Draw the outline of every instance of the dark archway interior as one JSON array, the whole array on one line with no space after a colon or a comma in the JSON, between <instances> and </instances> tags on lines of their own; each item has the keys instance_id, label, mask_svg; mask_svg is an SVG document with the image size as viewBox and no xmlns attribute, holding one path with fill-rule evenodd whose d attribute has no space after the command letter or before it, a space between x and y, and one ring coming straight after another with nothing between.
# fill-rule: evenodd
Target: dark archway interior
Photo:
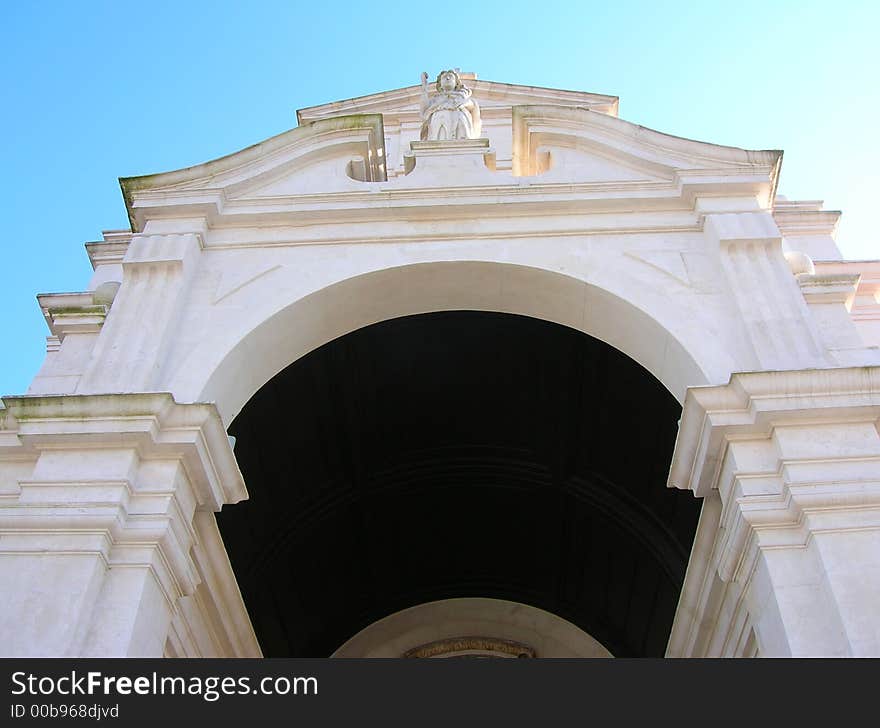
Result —
<instances>
[{"instance_id":1,"label":"dark archway interior","mask_svg":"<svg viewBox=\"0 0 880 728\"><path fill-rule=\"evenodd\" d=\"M663 656L699 516L700 502L689 494L664 487L681 408L653 376L621 352L587 335L556 324L510 314L458 311L419 315L382 322L332 341L285 368L251 399L230 427L251 500L222 510L217 519L251 619L265 656L327 656L367 624L401 609L435 599L481 596L522 602L550 611L583 628L617 656Z\"/></svg>"}]
</instances>

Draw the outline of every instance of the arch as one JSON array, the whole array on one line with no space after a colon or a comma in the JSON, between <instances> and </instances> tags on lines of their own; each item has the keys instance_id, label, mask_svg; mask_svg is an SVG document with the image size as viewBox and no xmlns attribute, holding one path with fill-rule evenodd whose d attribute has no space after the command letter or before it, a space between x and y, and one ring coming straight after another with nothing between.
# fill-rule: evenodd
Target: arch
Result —
<instances>
[{"instance_id":1,"label":"arch","mask_svg":"<svg viewBox=\"0 0 880 728\"><path fill-rule=\"evenodd\" d=\"M215 352L209 354L203 386L181 388L198 393L196 400L216 402L225 423L229 424L257 390L290 363L328 342L373 323L415 314L454 310L470 310L517 314L560 324L591 335L624 353L650 371L681 404L687 387L710 382L728 363L718 361L719 351L682 319L681 311L664 310L662 320L608 289L566 273L531 266L495 261L436 261L385 268L341 279L283 306L242 335L234 334ZM189 371L181 376L201 378L203 373Z\"/></svg>"},{"instance_id":2,"label":"arch","mask_svg":"<svg viewBox=\"0 0 880 728\"><path fill-rule=\"evenodd\" d=\"M326 656L367 625L407 607L453 597L492 598L527 604L570 621L617 656L663 655L688 560L700 505L688 492L664 487L681 407L655 377L620 351L580 331L532 317L492 312L444 311L385 320L342 336L299 358L259 389L229 428L251 498L217 514L219 528L262 649L267 656Z\"/></svg>"},{"instance_id":3,"label":"arch","mask_svg":"<svg viewBox=\"0 0 880 728\"><path fill-rule=\"evenodd\" d=\"M550 612L520 603L490 598L458 598L429 602L396 612L369 625L345 642L332 656L350 658L381 657L397 658L422 645L460 638L486 638L517 642L534 650L534 656L541 658L606 658L612 656L602 644L574 624Z\"/></svg>"}]
</instances>

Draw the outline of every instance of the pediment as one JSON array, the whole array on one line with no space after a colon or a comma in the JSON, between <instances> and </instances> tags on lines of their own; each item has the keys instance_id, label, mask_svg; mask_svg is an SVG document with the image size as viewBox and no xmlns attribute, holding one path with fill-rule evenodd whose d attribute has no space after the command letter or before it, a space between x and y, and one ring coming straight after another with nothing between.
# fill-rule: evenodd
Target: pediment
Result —
<instances>
[{"instance_id":1,"label":"pediment","mask_svg":"<svg viewBox=\"0 0 880 728\"><path fill-rule=\"evenodd\" d=\"M618 149L591 143L578 135L557 135L544 135L539 139L534 140L534 148L529 151L530 159L527 165L519 165L517 171L520 176L535 175L544 183L558 182L597 183L672 182L674 178L674 169L634 154L622 154Z\"/></svg>"},{"instance_id":2,"label":"pediment","mask_svg":"<svg viewBox=\"0 0 880 728\"><path fill-rule=\"evenodd\" d=\"M514 174L520 176L539 175L547 180L560 178L576 182L646 180L672 180L680 182L697 179L717 179L719 183L740 179L765 180L774 190L782 153L776 150L748 150L676 137L584 108L540 105L514 107L512 114Z\"/></svg>"},{"instance_id":3,"label":"pediment","mask_svg":"<svg viewBox=\"0 0 880 728\"><path fill-rule=\"evenodd\" d=\"M360 114L313 121L222 158L176 171L120 179L133 231L141 230L150 209L161 208L171 212L175 206L219 206L226 200L296 195L312 191L339 192L363 188L363 183L385 180L383 151L384 137L382 116L377 114Z\"/></svg>"},{"instance_id":4,"label":"pediment","mask_svg":"<svg viewBox=\"0 0 880 728\"><path fill-rule=\"evenodd\" d=\"M582 209L585 202L626 207L625 200L669 200L671 204L692 206L698 196L750 196L769 204L774 194L782 152L745 150L671 136L616 118L616 97L467 80L480 94L481 107L500 110L486 135L493 148L485 159L501 160L506 153L505 165L486 162L425 175L417 164L413 175L398 159L409 151L417 125L405 125L395 114L411 113L417 122L419 86L301 110L299 127L225 157L178 171L120 179L133 231L142 231L147 220L174 217L238 220L288 220L294 211L299 221L335 219L341 214L395 217L394 209L425 207L432 216L458 214L449 204L449 196L486 206L492 200L508 199L524 203L527 197ZM516 100L542 100L539 104L509 104ZM562 105L567 100L582 105Z\"/></svg>"},{"instance_id":5,"label":"pediment","mask_svg":"<svg viewBox=\"0 0 880 728\"><path fill-rule=\"evenodd\" d=\"M508 114L513 106L557 105L589 108L600 113L616 116L618 109L618 97L610 95L504 83L478 79L474 73L460 73L461 78L473 92L484 114L491 116L495 113ZM299 124L340 115L371 113L380 113L386 116L386 123L398 121L418 120L421 91L420 84L392 90L300 109L296 112Z\"/></svg>"}]
</instances>

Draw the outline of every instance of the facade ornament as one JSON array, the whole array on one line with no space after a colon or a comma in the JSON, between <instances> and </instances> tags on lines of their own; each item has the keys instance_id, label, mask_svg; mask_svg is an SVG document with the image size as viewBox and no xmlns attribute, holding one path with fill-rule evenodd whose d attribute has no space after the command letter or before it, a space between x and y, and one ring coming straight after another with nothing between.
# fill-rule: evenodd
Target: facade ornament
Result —
<instances>
[{"instance_id":1,"label":"facade ornament","mask_svg":"<svg viewBox=\"0 0 880 728\"><path fill-rule=\"evenodd\" d=\"M424 141L472 139L481 138L481 121L479 104L472 98L472 90L464 85L457 70L450 69L439 72L435 83L436 93L429 95L427 73L423 72L421 76L422 86L421 113L422 122L420 139Z\"/></svg>"},{"instance_id":2,"label":"facade ornament","mask_svg":"<svg viewBox=\"0 0 880 728\"><path fill-rule=\"evenodd\" d=\"M815 266L810 256L801 251L785 250L784 256L791 270L794 275L815 275Z\"/></svg>"},{"instance_id":3,"label":"facade ornament","mask_svg":"<svg viewBox=\"0 0 880 728\"><path fill-rule=\"evenodd\" d=\"M512 640L481 636L464 636L438 640L409 649L401 656L405 658L438 658L461 657L503 658L537 658L535 649L523 643Z\"/></svg>"}]
</instances>

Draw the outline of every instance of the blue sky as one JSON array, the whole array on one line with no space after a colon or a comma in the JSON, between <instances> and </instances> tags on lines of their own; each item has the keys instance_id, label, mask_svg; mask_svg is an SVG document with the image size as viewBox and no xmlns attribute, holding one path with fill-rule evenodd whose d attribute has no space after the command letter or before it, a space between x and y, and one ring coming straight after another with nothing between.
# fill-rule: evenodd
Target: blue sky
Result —
<instances>
[{"instance_id":1,"label":"blue sky","mask_svg":"<svg viewBox=\"0 0 880 728\"><path fill-rule=\"evenodd\" d=\"M0 136L4 141L0 198L4 302L0 322L4 350L0 363L0 394L22 393L42 362L47 331L35 299L35 293L82 291L92 273L82 243L101 238L101 230L128 227L117 178L175 169L221 156L293 127L297 108L418 83L420 72L456 66L485 79L619 95L621 117L671 134L748 148L785 150L780 191L791 198L826 200L826 208L845 211L838 241L848 259L879 258L880 249L872 219L880 162L877 134L880 100L879 2L600 2L356 3L92 2L5 3L0 18Z\"/></svg>"}]
</instances>

